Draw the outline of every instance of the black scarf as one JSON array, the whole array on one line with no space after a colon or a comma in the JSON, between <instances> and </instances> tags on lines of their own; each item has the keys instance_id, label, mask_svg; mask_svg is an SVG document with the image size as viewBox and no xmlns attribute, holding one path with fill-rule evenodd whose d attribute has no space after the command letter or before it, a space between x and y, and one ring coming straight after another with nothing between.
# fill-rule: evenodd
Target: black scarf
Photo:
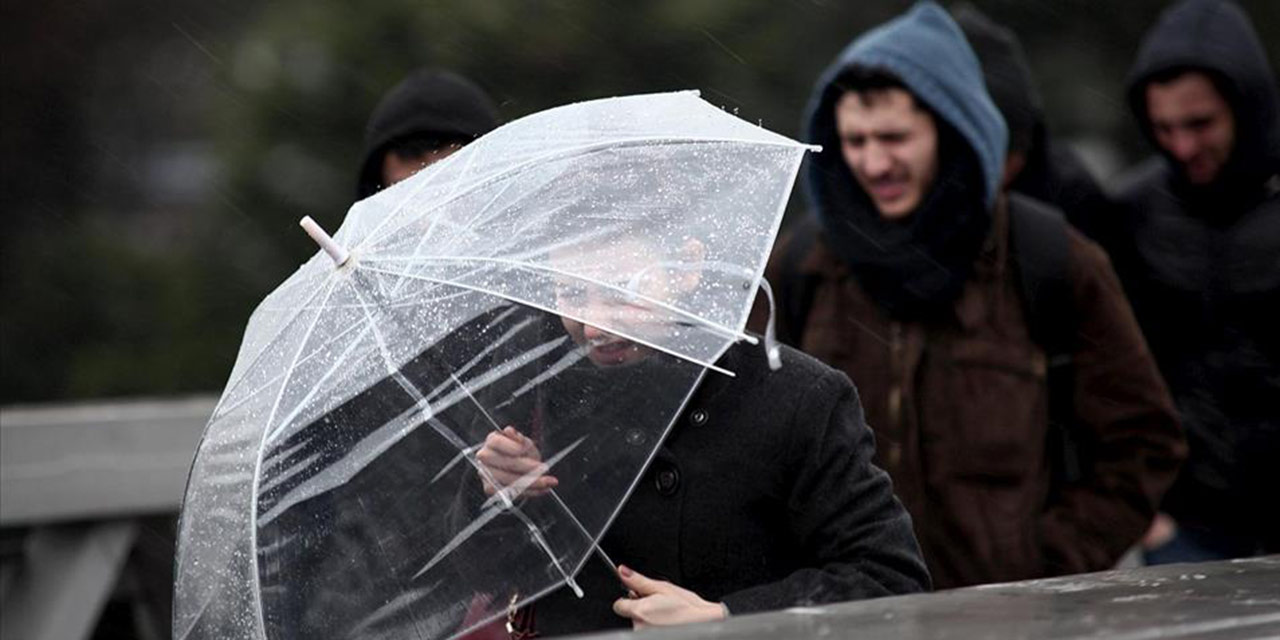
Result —
<instances>
[{"instance_id":1,"label":"black scarf","mask_svg":"<svg viewBox=\"0 0 1280 640\"><path fill-rule=\"evenodd\" d=\"M960 135L942 120L936 117L939 141L939 168L932 188L914 212L905 220L893 221L882 219L868 195L858 184L838 153L827 167L822 181L818 216L834 252L850 266L855 278L872 299L897 320L914 320L941 309L956 299L969 276L991 225L991 214L984 201L984 181L976 155Z\"/></svg>"}]
</instances>

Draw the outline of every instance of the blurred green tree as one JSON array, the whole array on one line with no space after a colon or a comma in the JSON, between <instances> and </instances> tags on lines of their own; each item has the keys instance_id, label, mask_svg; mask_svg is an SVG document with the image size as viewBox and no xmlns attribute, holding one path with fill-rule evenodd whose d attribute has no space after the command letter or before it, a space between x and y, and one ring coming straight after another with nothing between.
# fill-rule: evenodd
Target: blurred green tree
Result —
<instances>
[{"instance_id":1,"label":"blurred green tree","mask_svg":"<svg viewBox=\"0 0 1280 640\"><path fill-rule=\"evenodd\" d=\"M4 229L0 237L0 402L217 390L228 375L247 316L257 301L316 249L295 225L306 214L335 230L353 199L364 121L382 94L416 66L454 68L490 90L507 120L566 102L613 95L695 88L713 103L784 134L797 136L809 89L821 69L857 34L909 7L907 1L841 2L834 0L547 1L535 3L394 0L358 5L334 0L275 0L269 3L125 0L111 5L6 3L0 25L5 110L0 110ZM1127 162L1146 152L1122 101L1122 81L1140 36L1166 3L1154 0L1117 3L1098 0L978 0L975 5L1021 34L1044 95L1049 123L1058 136L1111 143ZM1274 66L1280 57L1280 2L1242 1L1269 48Z\"/></svg>"}]
</instances>

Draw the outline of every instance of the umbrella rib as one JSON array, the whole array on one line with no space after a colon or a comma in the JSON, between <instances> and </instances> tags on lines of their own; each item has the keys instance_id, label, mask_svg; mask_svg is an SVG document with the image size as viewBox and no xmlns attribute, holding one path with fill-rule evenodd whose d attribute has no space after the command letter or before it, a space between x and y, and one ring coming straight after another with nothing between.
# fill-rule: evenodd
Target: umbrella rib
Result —
<instances>
[{"instance_id":1,"label":"umbrella rib","mask_svg":"<svg viewBox=\"0 0 1280 640\"><path fill-rule=\"evenodd\" d=\"M251 492L250 533L250 560L252 584L256 587L261 581L257 555L257 511L262 459L266 444L265 432L254 460L254 469ZM300 341L289 368L289 373L281 384L280 389L266 423L270 427L281 402L299 357L319 322L322 314L317 313L305 332L302 340ZM266 627L262 606L257 604L255 620L264 634ZM331 297L337 285L337 280L331 279L324 296L326 300Z\"/></svg>"},{"instance_id":2,"label":"umbrella rib","mask_svg":"<svg viewBox=\"0 0 1280 640\"><path fill-rule=\"evenodd\" d=\"M433 419L434 413L431 409L431 405L422 392L412 381L408 380L392 361L385 339L370 311L368 303L358 290L354 290L357 296L363 304L362 309L371 328L381 356L389 374L415 401L415 407L423 407L429 412L423 417L439 433L457 447L462 448L466 446L465 441L451 430L447 429L436 428L434 423L439 421Z\"/></svg>"},{"instance_id":3,"label":"umbrella rib","mask_svg":"<svg viewBox=\"0 0 1280 640\"><path fill-rule=\"evenodd\" d=\"M326 291L324 287L320 287L301 305L292 310L292 316L280 323L281 328L276 334L264 342L261 350L254 356L253 361L247 364L244 370L246 372L255 368L260 360L264 357L270 345L284 333L284 328L291 324L308 306L313 301ZM225 390L211 416L216 417L222 412L224 401L231 396L232 392L242 384L246 374L242 374L241 379L236 381ZM331 281L328 286L333 286ZM252 395L258 393L255 391Z\"/></svg>"},{"instance_id":4,"label":"umbrella rib","mask_svg":"<svg viewBox=\"0 0 1280 640\"><path fill-rule=\"evenodd\" d=\"M486 509L474 519L429 560L425 566L412 576L411 580L415 580L427 572L446 556L472 536L490 521L499 515L503 511L497 505Z\"/></svg>"},{"instance_id":5,"label":"umbrella rib","mask_svg":"<svg viewBox=\"0 0 1280 640\"><path fill-rule=\"evenodd\" d=\"M315 395L323 384L334 374L371 330L377 336L377 328L373 318L368 312L366 305L368 304L360 293L359 288L349 282L360 303L366 319L366 325L361 332L346 348L324 374L312 387L308 393L286 417L273 429L267 434L266 439L271 440L295 418ZM312 356L308 355L307 360ZM344 331L341 335L346 335Z\"/></svg>"},{"instance_id":6,"label":"umbrella rib","mask_svg":"<svg viewBox=\"0 0 1280 640\"><path fill-rule=\"evenodd\" d=\"M488 357L504 343L517 333L530 326L533 321L530 317L519 321L513 326L508 329L500 336L487 345L468 361L457 368L457 372L466 374ZM512 304L511 308L491 320L491 326L501 322L513 313L519 306ZM567 339L567 335L562 338L548 341L539 346L538 351L545 352L547 347L551 348ZM446 384L442 382L440 386L432 389L430 396L436 397L442 394ZM456 373L451 370L450 377L457 381Z\"/></svg>"},{"instance_id":7,"label":"umbrella rib","mask_svg":"<svg viewBox=\"0 0 1280 640\"><path fill-rule=\"evenodd\" d=\"M375 338L379 346L381 354L391 376L396 380L398 384L414 397L416 406L420 405L430 409L430 404L417 386L410 381L396 368L391 360L384 338L379 330L367 307L365 307L365 313L368 320L373 329ZM435 430L458 449L465 452L470 448L461 437L446 427L436 424L439 420L428 417L427 422L432 425ZM356 295L364 302L363 296L356 290ZM463 385L462 390L469 396L470 392ZM492 418L486 413L486 417L492 422ZM487 468L481 472L487 474ZM491 474L488 478L493 481ZM477 470L482 468L477 465Z\"/></svg>"},{"instance_id":8,"label":"umbrella rib","mask_svg":"<svg viewBox=\"0 0 1280 640\"><path fill-rule=\"evenodd\" d=\"M415 279L474 291L514 302L558 316L566 317L585 324L593 324L587 320L572 314L567 314L540 304L511 295L486 288L415 274L390 271L357 264L357 269L375 272L395 276ZM644 339L630 335L622 331L616 331L617 335L636 343L712 370L730 377L736 377L736 374L713 363L704 362L692 357Z\"/></svg>"},{"instance_id":9,"label":"umbrella rib","mask_svg":"<svg viewBox=\"0 0 1280 640\"><path fill-rule=\"evenodd\" d=\"M486 211L491 207L493 203L510 189L514 182L510 182L495 193L483 207L470 223L465 226L461 227L459 233L468 232L478 224ZM428 241L438 229L445 225L437 223L429 225L414 249L414 253L417 253ZM402 280L393 291L393 293L398 291L403 284Z\"/></svg>"},{"instance_id":10,"label":"umbrella rib","mask_svg":"<svg viewBox=\"0 0 1280 640\"><path fill-rule=\"evenodd\" d=\"M430 482L434 482L466 456L474 448L467 445L463 439L428 413L423 420L432 426L433 430L461 452L451 460ZM403 416L418 410L419 405L430 405L424 395L418 391L412 383L404 380L396 381L415 398L415 404L407 409L400 415ZM514 365L506 365L488 373L486 377L494 379L506 375L523 364L518 363ZM259 519L274 518L276 513L302 499L292 500L283 498L271 512ZM529 357L537 357L543 355L556 347L563 339L557 339L530 353ZM452 395L462 396L458 393L447 396L436 403L436 409L447 408L457 401ZM363 468L364 464L357 464L354 469ZM431 395L437 395L434 390Z\"/></svg>"},{"instance_id":11,"label":"umbrella rib","mask_svg":"<svg viewBox=\"0 0 1280 640\"><path fill-rule=\"evenodd\" d=\"M793 142L744 140L740 139L658 136L654 137L640 137L608 142L600 142L549 152L523 161L500 172L484 178L469 186L467 191L459 195L460 186L454 188L452 192L421 211L416 216L399 227L382 230L383 226L387 224L403 210L404 204L432 183L427 179L406 195L396 206L357 246L361 247L375 243L419 219L450 204L456 200L493 183L517 175L530 167L559 159L611 149L624 149L634 147L655 147L709 144L737 144L788 149L800 151L811 149L811 145L804 145ZM474 163L473 158L479 153L468 153L468 166Z\"/></svg>"},{"instance_id":12,"label":"umbrella rib","mask_svg":"<svg viewBox=\"0 0 1280 640\"><path fill-rule=\"evenodd\" d=\"M465 447L465 443L445 425L433 416L422 417L422 408L426 401L416 403L387 423L388 426L395 425L396 435L386 438L365 458L356 458L357 466L338 472L334 472L323 478L320 474L314 474L306 481L279 498L269 511L259 516L257 520L260 524L265 526L293 506L328 491L345 482L356 473L365 468L370 460L379 456L403 437L418 427L411 424L399 427L400 423L414 421L414 413L423 422L430 425L433 431L455 447ZM326 470L336 469L340 463L350 459L350 455L329 463Z\"/></svg>"},{"instance_id":13,"label":"umbrella rib","mask_svg":"<svg viewBox=\"0 0 1280 640\"><path fill-rule=\"evenodd\" d=\"M579 530L591 543L592 547L613 570L618 569L611 559L596 542L591 534L576 515L568 506L553 488L548 491L555 502L565 513ZM479 402L463 382L450 372L450 376L493 427L494 432L501 433L502 429L487 410ZM567 449L561 452L555 460L557 461L582 442L581 438ZM469 447L467 450L474 451L474 447ZM534 478L541 477L538 473ZM524 487L520 487L523 492Z\"/></svg>"},{"instance_id":14,"label":"umbrella rib","mask_svg":"<svg viewBox=\"0 0 1280 640\"><path fill-rule=\"evenodd\" d=\"M420 306L424 304L419 298L422 293L411 293L379 305L380 308L389 309L396 309ZM330 309L356 309L361 306L356 303L344 303L322 306L284 307L273 309L277 311L298 308L305 310ZM437 298L433 298L431 302L436 304L446 302L451 298L465 295L465 292L450 292Z\"/></svg>"},{"instance_id":15,"label":"umbrella rib","mask_svg":"<svg viewBox=\"0 0 1280 640\"><path fill-rule=\"evenodd\" d=\"M512 513L526 526L534 542L548 557L575 593L581 595L581 590L570 573L566 571L547 541L541 530L513 501L509 489L516 489L515 494L518 498L528 486L542 474L536 470L521 476L515 483L498 491L484 503L481 514L470 523L428 561L429 562L410 579L416 579L427 572L446 556L476 533L482 527L504 511ZM577 447L587 436L583 436L548 461L546 467L551 468ZM497 486L490 472L482 465L472 458L467 458L473 467Z\"/></svg>"},{"instance_id":16,"label":"umbrella rib","mask_svg":"<svg viewBox=\"0 0 1280 640\"><path fill-rule=\"evenodd\" d=\"M217 594L211 595L202 602L194 615L190 617L190 621L182 632L175 635L176 640L185 640L189 637L196 627L204 617L205 613L211 605Z\"/></svg>"},{"instance_id":17,"label":"umbrella rib","mask_svg":"<svg viewBox=\"0 0 1280 640\"><path fill-rule=\"evenodd\" d=\"M415 634L420 640L424 637L421 618L416 608L411 607L406 610L412 621ZM377 553L385 564L389 566L393 564L391 560L391 556L387 552L381 536L372 536ZM358 502L362 511L368 513L365 503L362 497L358 497Z\"/></svg>"},{"instance_id":18,"label":"umbrella rib","mask_svg":"<svg viewBox=\"0 0 1280 640\"><path fill-rule=\"evenodd\" d=\"M440 172L438 167L436 171L425 174L419 184L414 184L413 189L406 194L377 225L366 234L365 239L358 246L362 246L381 231L384 227L400 214L405 207L405 204L433 183L432 181ZM440 167L449 166L460 160L460 156L465 155L466 164L460 172L464 176L474 163L476 154L477 153L454 154L446 158L440 163ZM445 203L451 202L457 198L456 194L461 188L460 181L455 180L452 190L443 198L441 206ZM390 231L393 232L411 224L412 220Z\"/></svg>"},{"instance_id":19,"label":"umbrella rib","mask_svg":"<svg viewBox=\"0 0 1280 640\"><path fill-rule=\"evenodd\" d=\"M512 393L512 398L519 396L563 371L583 357L580 350L575 349L566 354L549 368ZM463 449L433 476L428 484L436 482L455 466L482 445L477 444ZM558 343L568 338L566 336L554 342Z\"/></svg>"},{"instance_id":20,"label":"umbrella rib","mask_svg":"<svg viewBox=\"0 0 1280 640\"><path fill-rule=\"evenodd\" d=\"M512 506L511 512L526 525L527 530L534 541L546 554L556 569L564 579L567 584L580 599L584 594L582 589L576 582L573 575L567 571L561 562L555 555L541 530L520 508Z\"/></svg>"},{"instance_id":21,"label":"umbrella rib","mask_svg":"<svg viewBox=\"0 0 1280 640\"><path fill-rule=\"evenodd\" d=\"M268 388L283 375L283 373L272 378L256 389L248 394L238 402L225 408L225 411L233 411L240 406L254 398L259 393ZM321 347L337 342L345 337L349 333L360 328L360 325L353 325L324 343ZM321 305L314 307L304 307L318 310L348 308L346 305ZM299 364L305 363L321 351L318 348L300 360ZM422 303L402 302L391 306L413 306ZM352 305L350 308L363 308L363 303ZM449 297L463 294L458 294L450 294ZM363 336L356 338L357 343Z\"/></svg>"},{"instance_id":22,"label":"umbrella rib","mask_svg":"<svg viewBox=\"0 0 1280 640\"><path fill-rule=\"evenodd\" d=\"M270 442L291 422L300 414L303 409L318 392L321 386L330 379L347 360L350 355L370 331L372 327L366 326L361 331L360 335L356 336L328 369L307 394L287 416L281 420L279 424L265 436Z\"/></svg>"},{"instance_id":23,"label":"umbrella rib","mask_svg":"<svg viewBox=\"0 0 1280 640\"><path fill-rule=\"evenodd\" d=\"M650 303L654 306L692 320L710 330L714 329L725 336L739 341L750 339L744 332L736 331L659 300L610 283L553 267L524 261L502 258L478 256L381 256L372 258L366 258L365 262L379 263L386 262L461 262L466 263L471 262L509 266L534 271L542 271L584 282Z\"/></svg>"},{"instance_id":24,"label":"umbrella rib","mask_svg":"<svg viewBox=\"0 0 1280 640\"><path fill-rule=\"evenodd\" d=\"M545 537L538 527L513 503L508 495L503 492L503 501L506 509L515 514L526 525L533 540L546 554L556 568L575 592L581 595L581 589L574 581L572 575L568 574L548 544ZM384 338L378 329L376 322L370 313L367 303L358 289L353 287L357 296L362 302L366 302L364 312L378 344L385 363L393 376L401 386L414 395L418 404L430 406L418 388L394 367ZM472 533L489 520L490 518L480 518L474 525L464 530L465 536L460 539L456 537L446 548L454 548L459 544L469 538ZM580 441L562 451L550 464L554 463L574 449ZM430 564L413 577L416 578L431 567L444 554L443 549ZM488 474L492 482L492 476L482 466L472 460L473 465L483 473ZM462 440L449 431L458 441L453 444L458 447ZM532 478L525 481L525 486L532 482ZM469 391L463 385L463 391L470 395ZM486 417L492 421L491 417L486 413ZM428 420L434 424L438 420Z\"/></svg>"},{"instance_id":25,"label":"umbrella rib","mask_svg":"<svg viewBox=\"0 0 1280 640\"><path fill-rule=\"evenodd\" d=\"M279 378L287 374L282 373L272 377L260 386L247 394L242 399L235 403L225 407L225 412L233 411L254 398L263 391L270 388ZM322 344L316 349L300 360L299 364L307 363L313 356L320 352L320 348L336 342L342 339L349 333L358 329L359 325L353 325ZM314 307L318 310L328 308L342 308L340 307Z\"/></svg>"},{"instance_id":26,"label":"umbrella rib","mask_svg":"<svg viewBox=\"0 0 1280 640\"><path fill-rule=\"evenodd\" d=\"M487 371L475 376L472 380L481 382L478 388L483 388L492 382L502 378L527 364L535 359L552 351L569 338L565 337L558 339L554 339L532 348L517 358L505 361ZM459 394L451 393L438 400L437 404L446 408L452 406L457 400L453 397ZM430 397L437 397L446 386L444 383L432 390Z\"/></svg>"},{"instance_id":27,"label":"umbrella rib","mask_svg":"<svg viewBox=\"0 0 1280 640\"><path fill-rule=\"evenodd\" d=\"M511 398L506 401L508 403L553 377L564 371L585 357L582 349L576 348L565 353L558 361L511 393Z\"/></svg>"},{"instance_id":28,"label":"umbrella rib","mask_svg":"<svg viewBox=\"0 0 1280 640\"><path fill-rule=\"evenodd\" d=\"M274 401L266 423L269 427L273 423L289 380L295 371L301 355L323 314L317 312L307 328L292 358L284 381L281 385L275 401ZM327 290L324 295L326 301L330 298L337 287L338 280L331 280ZM261 448L259 454L259 463L261 455ZM257 480L255 476L255 485Z\"/></svg>"}]
</instances>

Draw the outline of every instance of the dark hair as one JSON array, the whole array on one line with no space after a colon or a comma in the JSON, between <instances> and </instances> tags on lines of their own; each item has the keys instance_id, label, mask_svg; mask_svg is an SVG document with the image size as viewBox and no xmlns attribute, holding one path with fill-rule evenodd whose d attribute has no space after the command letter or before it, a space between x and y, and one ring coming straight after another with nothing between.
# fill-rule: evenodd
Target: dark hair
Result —
<instances>
[{"instance_id":1,"label":"dark hair","mask_svg":"<svg viewBox=\"0 0 1280 640\"><path fill-rule=\"evenodd\" d=\"M389 154L394 154L404 159L421 157L436 150L451 146L462 147L472 139L454 135L445 135L426 133L416 133L393 139L384 145L382 151L382 158Z\"/></svg>"},{"instance_id":2,"label":"dark hair","mask_svg":"<svg viewBox=\"0 0 1280 640\"><path fill-rule=\"evenodd\" d=\"M1200 74L1208 78L1221 97L1234 107L1237 95L1231 82L1221 73L1213 69L1191 65L1178 65L1159 70L1147 76L1143 84L1143 88L1155 84L1167 84L1179 79L1188 74Z\"/></svg>"},{"instance_id":3,"label":"dark hair","mask_svg":"<svg viewBox=\"0 0 1280 640\"><path fill-rule=\"evenodd\" d=\"M900 78L891 72L882 68L853 65L843 70L830 85L833 89L843 92L851 92L857 95L864 105L868 105L874 101L873 96L890 90L897 89L905 91L910 95L913 105L932 113L930 109L916 98L914 94Z\"/></svg>"}]
</instances>

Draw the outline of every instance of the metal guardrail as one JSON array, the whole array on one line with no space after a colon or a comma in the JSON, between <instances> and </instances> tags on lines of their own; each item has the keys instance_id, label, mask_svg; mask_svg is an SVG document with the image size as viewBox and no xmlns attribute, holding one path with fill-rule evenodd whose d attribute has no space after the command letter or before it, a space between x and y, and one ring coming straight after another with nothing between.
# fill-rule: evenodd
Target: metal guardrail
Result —
<instances>
[{"instance_id":1,"label":"metal guardrail","mask_svg":"<svg viewBox=\"0 0 1280 640\"><path fill-rule=\"evenodd\" d=\"M144 568L130 567L129 558L149 516L178 513L190 467L201 434L217 400L212 395L171 400L143 400L0 408L0 532L18 545L18 552L0 557L0 640L76 640L91 637L105 604L127 575L134 582L170 582L171 558ZM167 638L167 607L139 601L134 605L151 613L148 637Z\"/></svg>"},{"instance_id":2,"label":"metal guardrail","mask_svg":"<svg viewBox=\"0 0 1280 640\"><path fill-rule=\"evenodd\" d=\"M210 395L173 400L143 400L34 407L0 407L0 527L6 527L178 511L197 443L217 400Z\"/></svg>"}]
</instances>

